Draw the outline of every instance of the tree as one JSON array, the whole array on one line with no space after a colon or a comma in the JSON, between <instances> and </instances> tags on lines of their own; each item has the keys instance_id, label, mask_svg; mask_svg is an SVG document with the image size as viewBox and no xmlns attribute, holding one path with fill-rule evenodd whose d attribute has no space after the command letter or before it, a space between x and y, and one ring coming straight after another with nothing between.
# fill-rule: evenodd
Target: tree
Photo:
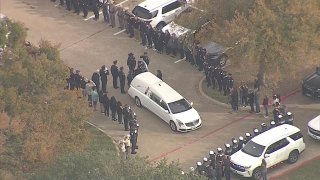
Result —
<instances>
[{"instance_id":1,"label":"tree","mask_svg":"<svg viewBox=\"0 0 320 180\"><path fill-rule=\"evenodd\" d=\"M319 29L320 15L319 1L315 0L299 0L295 1L279 0L257 0L253 10L249 11L249 15L242 13L237 13L233 19L225 22L223 26L212 24L208 29L203 31L202 34L207 34L213 31L211 38L223 44L231 46L238 41L240 42L239 46L233 52L236 59L233 59L235 63L242 66L244 71L247 64L252 64L258 67L256 72L260 80L271 87L275 87L279 81L285 77L295 77L298 68L302 67L305 68L311 67L318 63L320 43ZM199 35L199 38L203 38L203 35Z\"/></svg>"}]
</instances>

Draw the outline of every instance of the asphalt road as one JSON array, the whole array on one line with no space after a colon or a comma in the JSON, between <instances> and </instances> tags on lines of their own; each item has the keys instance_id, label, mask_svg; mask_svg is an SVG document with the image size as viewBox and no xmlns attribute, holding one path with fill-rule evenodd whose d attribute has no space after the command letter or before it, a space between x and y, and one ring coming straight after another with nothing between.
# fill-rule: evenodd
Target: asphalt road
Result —
<instances>
[{"instance_id":1,"label":"asphalt road","mask_svg":"<svg viewBox=\"0 0 320 180\"><path fill-rule=\"evenodd\" d=\"M113 60L118 60L118 64L126 67L127 53L133 52L137 59L145 51L147 51L151 59L149 70L154 73L159 69L163 72L164 80L188 100L193 101L195 109L199 112L203 122L203 127L195 131L187 133L178 133L172 132L167 124L146 109L136 107L133 100L127 95L120 94L120 90L116 90L110 87L110 76L108 87L109 96L113 95L124 104L130 105L137 114L140 126L138 143L139 147L138 153L143 156L148 156L150 161L155 162L165 157L170 161L179 161L184 169L187 169L208 154L209 150L215 150L226 142L230 142L232 137L238 137L258 126L263 122L269 122L262 115L250 114L246 111L242 111L236 114L229 114L229 109L218 105L203 96L199 90L199 83L203 76L200 72L188 63L183 61L175 63L178 59L174 59L169 56L158 54L151 50L145 50L136 40L128 38L124 33L117 34L120 30L116 28L112 28L103 23L101 16L98 22L91 19L85 21L82 17L67 11L48 0L8 0L2 2L2 12L13 19L23 22L28 29L28 40L36 44L41 39L46 39L55 44L61 44L60 49L61 55L66 64L80 70L84 76L90 77L94 71L104 64L110 67ZM306 134L306 127L307 121L320 114L320 105L315 103L297 93L287 99L289 108L295 115L295 124L302 129L307 145L306 151L302 154L299 162L294 165L281 165L269 172L271 176L279 174L301 164L304 161L319 155L319 142L312 141ZM96 112L90 121L102 129L116 140L121 139L126 133L124 127Z\"/></svg>"}]
</instances>

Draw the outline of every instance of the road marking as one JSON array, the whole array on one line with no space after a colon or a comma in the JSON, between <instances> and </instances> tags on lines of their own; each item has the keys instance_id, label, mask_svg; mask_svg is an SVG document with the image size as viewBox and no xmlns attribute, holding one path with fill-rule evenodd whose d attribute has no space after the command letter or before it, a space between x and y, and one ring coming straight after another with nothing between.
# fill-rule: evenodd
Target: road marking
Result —
<instances>
[{"instance_id":1,"label":"road marking","mask_svg":"<svg viewBox=\"0 0 320 180\"><path fill-rule=\"evenodd\" d=\"M116 5L117 6L119 6L128 1L129 0L125 0L121 2Z\"/></svg>"},{"instance_id":2,"label":"road marking","mask_svg":"<svg viewBox=\"0 0 320 180\"><path fill-rule=\"evenodd\" d=\"M173 63L177 63L184 60L185 59L180 59L176 61Z\"/></svg>"},{"instance_id":3,"label":"road marking","mask_svg":"<svg viewBox=\"0 0 320 180\"><path fill-rule=\"evenodd\" d=\"M113 35L117 35L127 30L125 29L122 30L118 32L113 34Z\"/></svg>"},{"instance_id":4,"label":"road marking","mask_svg":"<svg viewBox=\"0 0 320 180\"><path fill-rule=\"evenodd\" d=\"M83 20L86 21L95 17L95 15L93 15L89 17L85 19ZM99 14L100 15L104 12L100 11Z\"/></svg>"},{"instance_id":5,"label":"road marking","mask_svg":"<svg viewBox=\"0 0 320 180\"><path fill-rule=\"evenodd\" d=\"M204 12L204 10L192 5L189 6L191 7L202 12Z\"/></svg>"}]
</instances>

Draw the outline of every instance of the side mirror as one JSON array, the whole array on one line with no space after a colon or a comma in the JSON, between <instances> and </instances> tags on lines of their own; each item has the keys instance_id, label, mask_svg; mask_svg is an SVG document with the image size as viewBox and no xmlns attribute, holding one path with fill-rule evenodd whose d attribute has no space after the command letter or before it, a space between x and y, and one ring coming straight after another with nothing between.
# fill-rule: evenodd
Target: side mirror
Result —
<instances>
[{"instance_id":1,"label":"side mirror","mask_svg":"<svg viewBox=\"0 0 320 180\"><path fill-rule=\"evenodd\" d=\"M270 154L265 154L264 157L266 158L270 157Z\"/></svg>"},{"instance_id":2,"label":"side mirror","mask_svg":"<svg viewBox=\"0 0 320 180\"><path fill-rule=\"evenodd\" d=\"M169 110L163 110L168 114L169 114Z\"/></svg>"},{"instance_id":3,"label":"side mirror","mask_svg":"<svg viewBox=\"0 0 320 180\"><path fill-rule=\"evenodd\" d=\"M193 102L190 102L190 105L193 106Z\"/></svg>"}]
</instances>

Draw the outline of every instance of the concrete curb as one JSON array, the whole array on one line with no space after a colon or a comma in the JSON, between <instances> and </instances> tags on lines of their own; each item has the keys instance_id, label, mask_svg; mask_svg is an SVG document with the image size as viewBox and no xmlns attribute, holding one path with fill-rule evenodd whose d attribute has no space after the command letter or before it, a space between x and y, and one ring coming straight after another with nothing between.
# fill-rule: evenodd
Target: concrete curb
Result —
<instances>
[{"instance_id":1,"label":"concrete curb","mask_svg":"<svg viewBox=\"0 0 320 180\"><path fill-rule=\"evenodd\" d=\"M198 86L200 92L202 96L214 103L222 107L226 108L230 108L230 107L229 105L216 100L212 98L205 93L203 92L202 88L202 84L205 79L204 75L200 81L199 85Z\"/></svg>"}]
</instances>

